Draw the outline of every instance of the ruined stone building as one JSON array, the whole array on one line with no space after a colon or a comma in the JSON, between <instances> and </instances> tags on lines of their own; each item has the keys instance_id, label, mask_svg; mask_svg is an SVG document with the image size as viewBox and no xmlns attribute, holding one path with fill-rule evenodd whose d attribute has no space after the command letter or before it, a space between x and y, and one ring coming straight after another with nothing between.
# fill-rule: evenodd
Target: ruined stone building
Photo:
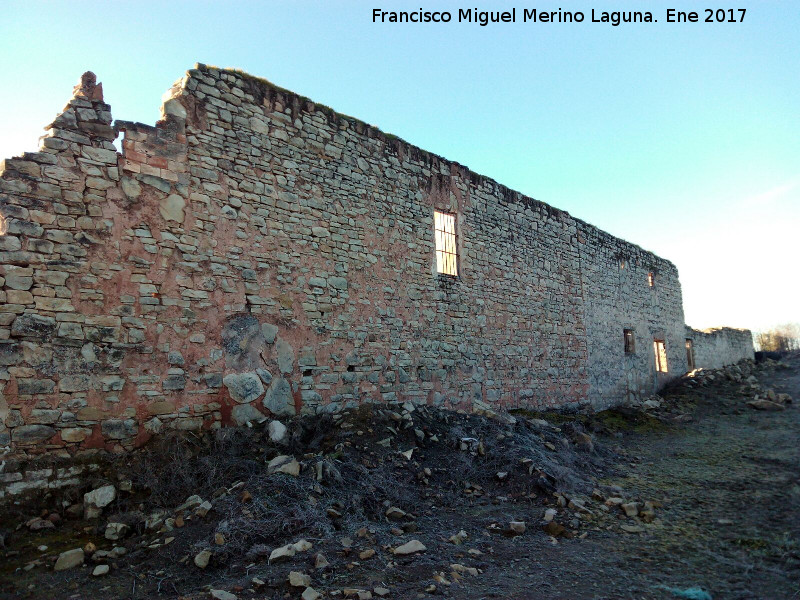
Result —
<instances>
[{"instance_id":1,"label":"ruined stone building","mask_svg":"<svg viewBox=\"0 0 800 600\"><path fill-rule=\"evenodd\" d=\"M265 416L318 413L369 401L421 402L463 409L503 407L604 407L651 394L670 379L689 371L687 345L694 341L694 366L710 365L718 355L708 350L724 337L725 363L753 354L748 332L698 333L685 327L679 276L674 264L552 207L302 97L242 73L197 65L168 92L156 126L113 120L95 76L87 72L65 108L48 127L39 151L4 161L0 167L0 302L0 444L10 457L93 448L130 449L165 429L191 430L245 422ZM122 153L112 144L120 135Z\"/></svg>"}]
</instances>

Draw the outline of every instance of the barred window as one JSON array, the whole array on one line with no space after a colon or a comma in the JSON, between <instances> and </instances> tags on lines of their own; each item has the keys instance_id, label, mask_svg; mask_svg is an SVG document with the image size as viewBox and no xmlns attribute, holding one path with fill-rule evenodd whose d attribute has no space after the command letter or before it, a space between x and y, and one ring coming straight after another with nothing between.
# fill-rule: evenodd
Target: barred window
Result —
<instances>
[{"instance_id":1,"label":"barred window","mask_svg":"<svg viewBox=\"0 0 800 600\"><path fill-rule=\"evenodd\" d=\"M458 276L457 265L457 254L455 220L455 215L437 211L435 211L435 241L437 272L443 274L454 276Z\"/></svg>"},{"instance_id":2,"label":"barred window","mask_svg":"<svg viewBox=\"0 0 800 600\"><path fill-rule=\"evenodd\" d=\"M664 340L660 340L656 339L654 342L654 348L656 367L656 371L665 373L668 372L667 362L667 358Z\"/></svg>"},{"instance_id":3,"label":"barred window","mask_svg":"<svg viewBox=\"0 0 800 600\"><path fill-rule=\"evenodd\" d=\"M648 283L649 287L654 287L655 283L655 273L651 271L651 272L648 273Z\"/></svg>"}]
</instances>

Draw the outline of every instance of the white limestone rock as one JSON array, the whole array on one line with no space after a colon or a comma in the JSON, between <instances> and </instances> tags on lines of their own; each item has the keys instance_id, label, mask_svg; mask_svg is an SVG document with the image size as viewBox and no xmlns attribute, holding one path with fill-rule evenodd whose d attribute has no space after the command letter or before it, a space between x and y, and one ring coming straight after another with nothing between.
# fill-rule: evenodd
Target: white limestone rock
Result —
<instances>
[{"instance_id":1,"label":"white limestone rock","mask_svg":"<svg viewBox=\"0 0 800 600\"><path fill-rule=\"evenodd\" d=\"M181 223L184 221L185 215L184 213L185 201L182 197L176 194L171 194L159 202L159 211L164 219L174 221Z\"/></svg>"},{"instance_id":2,"label":"white limestone rock","mask_svg":"<svg viewBox=\"0 0 800 600\"><path fill-rule=\"evenodd\" d=\"M98 518L103 509L116 499L116 489L113 485L109 484L100 487L90 492L84 494L84 510L85 518L89 519Z\"/></svg>"},{"instance_id":3,"label":"white limestone rock","mask_svg":"<svg viewBox=\"0 0 800 600\"><path fill-rule=\"evenodd\" d=\"M85 559L85 554L82 548L75 549L63 552L59 556L54 567L54 571L60 571L70 569L83 564Z\"/></svg>"},{"instance_id":4,"label":"white limestone rock","mask_svg":"<svg viewBox=\"0 0 800 600\"><path fill-rule=\"evenodd\" d=\"M290 456L284 455L279 455L271 460L268 464L268 474L279 473L284 473L295 477L299 476L300 470L300 466L297 460Z\"/></svg>"},{"instance_id":5,"label":"white limestone rock","mask_svg":"<svg viewBox=\"0 0 800 600\"><path fill-rule=\"evenodd\" d=\"M268 428L268 433L270 440L276 443L281 443L285 441L287 436L288 429L284 424L276 420L274 420L269 423Z\"/></svg>"},{"instance_id":6,"label":"white limestone rock","mask_svg":"<svg viewBox=\"0 0 800 600\"><path fill-rule=\"evenodd\" d=\"M425 551L427 549L420 541L415 539L408 542L394 549L394 554L400 556L409 555Z\"/></svg>"}]
</instances>

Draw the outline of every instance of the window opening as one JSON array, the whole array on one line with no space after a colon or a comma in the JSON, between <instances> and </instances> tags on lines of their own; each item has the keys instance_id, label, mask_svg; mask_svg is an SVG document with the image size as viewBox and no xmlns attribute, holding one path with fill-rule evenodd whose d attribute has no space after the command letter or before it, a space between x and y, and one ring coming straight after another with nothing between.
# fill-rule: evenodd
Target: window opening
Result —
<instances>
[{"instance_id":1,"label":"window opening","mask_svg":"<svg viewBox=\"0 0 800 600\"><path fill-rule=\"evenodd\" d=\"M686 339L685 344L687 356L687 362L689 371L693 371L695 368L695 359L693 349L693 341L690 339Z\"/></svg>"},{"instance_id":2,"label":"window opening","mask_svg":"<svg viewBox=\"0 0 800 600\"><path fill-rule=\"evenodd\" d=\"M437 272L443 274L454 276L458 276L457 265L457 254L455 220L455 215L437 211L435 211L435 240Z\"/></svg>"},{"instance_id":3,"label":"window opening","mask_svg":"<svg viewBox=\"0 0 800 600\"><path fill-rule=\"evenodd\" d=\"M635 352L635 348L634 331L631 329L624 329L624 350L626 354L632 354Z\"/></svg>"},{"instance_id":4,"label":"window opening","mask_svg":"<svg viewBox=\"0 0 800 600\"><path fill-rule=\"evenodd\" d=\"M664 340L660 340L656 339L654 342L654 349L656 365L656 369L658 372L667 373L668 371L667 362L667 358Z\"/></svg>"}]
</instances>

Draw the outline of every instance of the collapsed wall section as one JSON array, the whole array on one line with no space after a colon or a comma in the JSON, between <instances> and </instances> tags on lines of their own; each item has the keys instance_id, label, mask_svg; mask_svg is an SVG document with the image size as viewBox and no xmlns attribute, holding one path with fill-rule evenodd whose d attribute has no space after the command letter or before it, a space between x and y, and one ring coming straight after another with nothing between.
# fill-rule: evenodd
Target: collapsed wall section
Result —
<instances>
[{"instance_id":1,"label":"collapsed wall section","mask_svg":"<svg viewBox=\"0 0 800 600\"><path fill-rule=\"evenodd\" d=\"M699 330L686 327L686 339L691 341L691 351L693 352L694 368L715 369L736 363L745 359L754 360L754 350L752 332L746 329L726 328L728 327Z\"/></svg>"},{"instance_id":2,"label":"collapsed wall section","mask_svg":"<svg viewBox=\"0 0 800 600\"><path fill-rule=\"evenodd\" d=\"M646 345L636 359L620 356L622 324L631 323L644 338L664 335L674 376L683 373L673 345L676 322L682 323L680 288L671 264L552 208L350 118L245 74L198 65L169 91L157 126L113 121L92 74L85 75L72 100L50 128L40 152L5 161L0 178L0 210L9 230L0 240L4 303L0 309L0 444L20 457L52 450L62 454L97 448L119 451L135 447L163 429L202 429L263 418L334 410L367 401L414 401L461 408L599 406L652 390L669 375L657 375ZM436 273L433 210L456 215L459 277ZM640 277L644 269L656 270L660 286L654 294ZM623 255L633 267L623 274L614 262ZM111 144L123 132L121 155Z\"/></svg>"},{"instance_id":3,"label":"collapsed wall section","mask_svg":"<svg viewBox=\"0 0 800 600\"><path fill-rule=\"evenodd\" d=\"M103 101L102 88L88 72L74 91L74 97L49 127L40 151L0 163L0 211L5 233L0 238L0 278L3 284L0 326L0 446L55 448L101 436L87 424L99 420L88 400L91 371L97 391L110 403L119 401L121 352L128 341L129 329L123 325L119 296L107 297L102 286L110 267L101 261L115 223L106 208L108 199L120 180L110 109ZM125 427L125 420L120 418L103 426L109 432Z\"/></svg>"}]
</instances>

